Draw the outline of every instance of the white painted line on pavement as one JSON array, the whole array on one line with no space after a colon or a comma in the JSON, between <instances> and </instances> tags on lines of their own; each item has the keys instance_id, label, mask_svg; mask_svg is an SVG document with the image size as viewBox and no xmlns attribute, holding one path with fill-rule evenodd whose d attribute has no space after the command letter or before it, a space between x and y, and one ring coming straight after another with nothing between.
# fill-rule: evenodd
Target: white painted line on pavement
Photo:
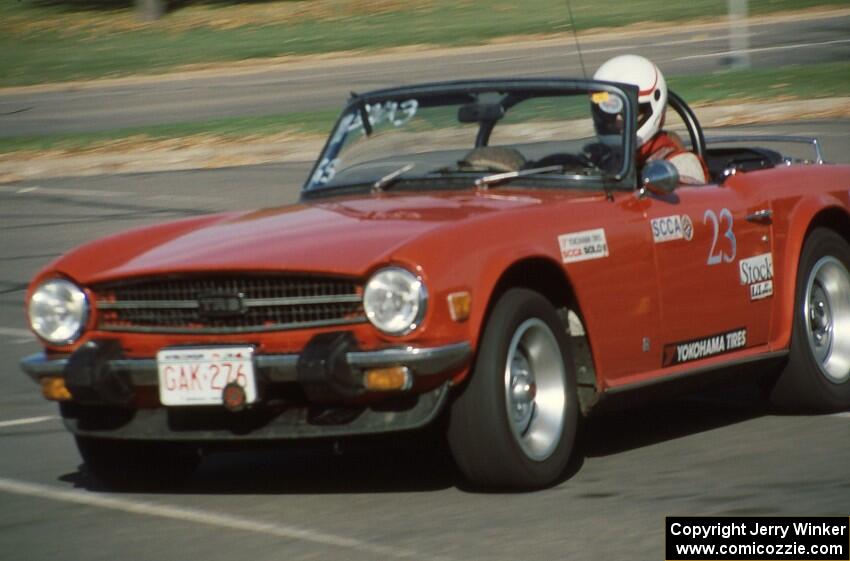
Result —
<instances>
[{"instance_id":1,"label":"white painted line on pavement","mask_svg":"<svg viewBox=\"0 0 850 561\"><path fill-rule=\"evenodd\" d=\"M58 195L70 197L92 197L96 198L113 197L128 197L128 195L135 195L138 193L103 190L79 189L61 187L58 188L35 185L27 187L14 187L0 186L0 192L7 192L17 194ZM145 199L155 199L160 198L168 200L189 200L193 201L202 200L206 201L215 200L219 198L205 197L187 197L177 196L170 194L156 195L152 196L145 194Z\"/></svg>"},{"instance_id":2,"label":"white painted line on pavement","mask_svg":"<svg viewBox=\"0 0 850 561\"><path fill-rule=\"evenodd\" d=\"M61 489L56 487L4 478L0 478L0 492L82 505L129 513L177 520L215 527L220 529L239 530L318 544L324 546L333 546L382 557L401 558L434 559L430 556L424 556L411 551L369 543L358 540L293 526L262 522L252 519L164 504L159 504L119 497L98 495L82 491Z\"/></svg>"},{"instance_id":3,"label":"white painted line on pavement","mask_svg":"<svg viewBox=\"0 0 850 561\"><path fill-rule=\"evenodd\" d=\"M691 55L680 57L672 59L677 61L725 56L742 53L753 53L773 51L813 47L830 45L850 42L850 39L838 39L829 41L809 43L800 43L769 47L753 48L736 51L728 51Z\"/></svg>"},{"instance_id":4,"label":"white painted line on pavement","mask_svg":"<svg viewBox=\"0 0 850 561\"><path fill-rule=\"evenodd\" d=\"M8 328L0 327L0 338L9 338L1 342L16 344L20 344L29 343L35 340L34 334L28 330L24 329Z\"/></svg>"},{"instance_id":5,"label":"white painted line on pavement","mask_svg":"<svg viewBox=\"0 0 850 561\"><path fill-rule=\"evenodd\" d=\"M4 421L0 421L0 428L5 428L30 424L34 424L58 419L60 418L56 416L42 416L38 417L24 418L19 419Z\"/></svg>"},{"instance_id":6,"label":"white painted line on pavement","mask_svg":"<svg viewBox=\"0 0 850 561\"><path fill-rule=\"evenodd\" d=\"M16 194L28 194L32 193L43 194L52 194L76 196L107 197L115 197L124 195L123 193L111 191L103 190L68 189L64 188L59 189L55 188L50 188L37 185L26 187L12 187L0 186L0 192L4 192Z\"/></svg>"},{"instance_id":7,"label":"white painted line on pavement","mask_svg":"<svg viewBox=\"0 0 850 561\"><path fill-rule=\"evenodd\" d=\"M0 336L21 337L26 337L35 338L32 332L26 329L0 327Z\"/></svg>"},{"instance_id":8,"label":"white painted line on pavement","mask_svg":"<svg viewBox=\"0 0 850 561\"><path fill-rule=\"evenodd\" d=\"M574 49L557 49L547 48L526 52L537 47L510 46L513 50L510 56L501 53L490 56L457 59L445 58L434 59L432 54L427 52L411 54L411 59L418 59L434 68L443 68L447 65L458 67L465 66L479 66L485 63L497 63L523 60L536 61L549 58L578 58L578 52ZM723 40L728 40L728 36L720 37L695 37L686 39L662 41L644 44L619 44L611 46L581 49L584 56L612 52L629 52L639 49L662 48ZM362 69L352 68L351 62L341 61L338 67L350 69L333 72L336 78L343 81L361 78L373 78L392 77L397 75L397 69L389 66L381 69L372 68ZM317 75L312 73L304 76L289 76L286 80L287 85L302 82L311 82L317 80ZM539 68L527 72L528 76L540 74ZM573 46L572 39L564 40L567 47ZM672 60L655 56L652 60ZM271 83L278 83L276 77ZM722 52L712 56L722 56ZM759 34L754 32L751 36ZM244 87L241 85L233 87Z\"/></svg>"},{"instance_id":9,"label":"white painted line on pavement","mask_svg":"<svg viewBox=\"0 0 850 561\"><path fill-rule=\"evenodd\" d=\"M837 413L830 416L832 416L842 418L850 418L850 412L840 412L842 413Z\"/></svg>"},{"instance_id":10,"label":"white painted line on pavement","mask_svg":"<svg viewBox=\"0 0 850 561\"><path fill-rule=\"evenodd\" d=\"M131 198L135 196L147 200L153 200L160 199L171 202L178 201L185 201L194 203L203 202L215 202L220 201L221 197L197 196L183 196L170 194L150 195L145 193L142 198L139 193L130 191L125 192L104 190L91 190L60 187L56 188L37 185L26 187L0 186L0 193L36 195L57 195L67 197L90 197L99 199L107 197L116 197Z\"/></svg>"}]
</instances>

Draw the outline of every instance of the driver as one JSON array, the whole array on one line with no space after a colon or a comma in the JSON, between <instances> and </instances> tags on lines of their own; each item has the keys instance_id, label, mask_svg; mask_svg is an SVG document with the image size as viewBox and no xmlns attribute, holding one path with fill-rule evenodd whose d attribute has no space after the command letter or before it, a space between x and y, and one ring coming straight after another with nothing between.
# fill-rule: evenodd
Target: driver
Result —
<instances>
[{"instance_id":1,"label":"driver","mask_svg":"<svg viewBox=\"0 0 850 561\"><path fill-rule=\"evenodd\" d=\"M668 133L662 130L666 114L667 92L666 81L656 65L644 57L635 55L621 55L608 60L594 73L594 79L635 85L639 88L637 134L637 164L639 168L649 161L664 159L676 166L681 183L698 185L707 183L708 173L705 163L700 157L684 148L679 138L673 133Z\"/></svg>"}]
</instances>

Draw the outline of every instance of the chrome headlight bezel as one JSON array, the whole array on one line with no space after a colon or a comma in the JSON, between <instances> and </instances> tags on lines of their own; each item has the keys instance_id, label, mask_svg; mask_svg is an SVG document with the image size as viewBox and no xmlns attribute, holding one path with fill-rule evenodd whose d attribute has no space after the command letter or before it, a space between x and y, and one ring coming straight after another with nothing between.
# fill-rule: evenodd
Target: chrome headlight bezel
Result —
<instances>
[{"instance_id":1,"label":"chrome headlight bezel","mask_svg":"<svg viewBox=\"0 0 850 561\"><path fill-rule=\"evenodd\" d=\"M27 303L27 316L31 328L40 338L52 345L67 345L77 341L85 329L90 314L90 305L88 297L83 289L71 281L61 278L53 278L43 281L31 294ZM49 328L48 318L50 313L54 314L53 329Z\"/></svg>"},{"instance_id":2,"label":"chrome headlight bezel","mask_svg":"<svg viewBox=\"0 0 850 561\"><path fill-rule=\"evenodd\" d=\"M371 276L364 287L363 296L363 305L367 318L374 327L383 333L394 336L404 336L419 328L423 320L427 309L428 297L427 290L421 277L402 267L392 266L380 269ZM397 311L390 320L381 317L384 315L375 305L378 300L386 301L388 292L392 294L400 294L402 298Z\"/></svg>"}]
</instances>

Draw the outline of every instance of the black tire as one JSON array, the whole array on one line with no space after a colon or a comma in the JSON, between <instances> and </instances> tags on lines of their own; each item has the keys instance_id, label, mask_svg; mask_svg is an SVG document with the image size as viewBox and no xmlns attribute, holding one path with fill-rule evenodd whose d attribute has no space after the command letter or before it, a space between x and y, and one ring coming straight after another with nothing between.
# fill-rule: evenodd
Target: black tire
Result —
<instances>
[{"instance_id":1,"label":"black tire","mask_svg":"<svg viewBox=\"0 0 850 561\"><path fill-rule=\"evenodd\" d=\"M200 455L196 449L178 443L164 442L132 441L105 439L76 436L76 443L87 472L106 487L118 490L127 490L171 488L184 482L192 475L200 462Z\"/></svg>"},{"instance_id":2,"label":"black tire","mask_svg":"<svg viewBox=\"0 0 850 561\"><path fill-rule=\"evenodd\" d=\"M538 293L527 289L515 288L505 292L495 304L485 327L471 376L452 404L447 435L452 454L460 470L473 485L488 488L535 489L555 484L564 471L573 448L579 416L575 380L565 328L550 302ZM520 396L531 401L508 402L506 386L516 380L514 367L508 368L509 353L513 357L512 362L525 360L534 382L522 387L535 389ZM550 444L543 448L534 448L534 441L519 434L518 424L528 418L528 432L552 427L542 423L556 414L562 415L560 435L554 430L537 434L550 435ZM532 353L522 349L526 337L544 351ZM513 420L507 410L516 404L518 420ZM562 392L553 391L557 382L562 384ZM542 383L544 389L538 395L535 388ZM563 393L563 399L551 400L558 393Z\"/></svg>"},{"instance_id":3,"label":"black tire","mask_svg":"<svg viewBox=\"0 0 850 561\"><path fill-rule=\"evenodd\" d=\"M772 404L783 410L791 412L826 412L850 409L850 369L845 367L850 356L850 286L850 248L846 240L832 230L819 227L810 233L803 246L797 272L792 336L788 361L778 377L769 394ZM824 323L831 324L831 329L823 330ZM842 319L836 326L833 320L837 317Z\"/></svg>"}]
</instances>

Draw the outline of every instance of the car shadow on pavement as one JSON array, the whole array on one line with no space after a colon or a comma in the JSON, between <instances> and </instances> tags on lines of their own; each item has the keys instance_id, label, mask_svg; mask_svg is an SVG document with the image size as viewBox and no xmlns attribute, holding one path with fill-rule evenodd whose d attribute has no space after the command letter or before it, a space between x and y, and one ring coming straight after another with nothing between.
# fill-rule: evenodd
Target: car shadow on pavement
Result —
<instances>
[{"instance_id":1,"label":"car shadow on pavement","mask_svg":"<svg viewBox=\"0 0 850 561\"><path fill-rule=\"evenodd\" d=\"M640 404L640 408L628 409L596 415L587 419L581 433L580 452L586 457L598 457L610 455L688 436L757 418L772 413L763 393L754 382L744 382L739 384L719 386L669 399L659 399Z\"/></svg>"},{"instance_id":2,"label":"car shadow on pavement","mask_svg":"<svg viewBox=\"0 0 850 561\"><path fill-rule=\"evenodd\" d=\"M453 462L441 439L434 431L423 430L393 437L364 439L351 442L326 442L304 445L241 450L237 449L217 450L204 455L201 465L189 481L169 488L148 488L132 490L143 493L205 494L321 494L435 491L455 486L460 483ZM105 492L110 491L87 472L85 465L79 465L78 471L61 476L61 480L87 490Z\"/></svg>"},{"instance_id":3,"label":"car shadow on pavement","mask_svg":"<svg viewBox=\"0 0 850 561\"><path fill-rule=\"evenodd\" d=\"M318 445L241 451L235 450L217 451L205 456L199 469L191 480L173 488L152 488L134 491L143 493L200 494L318 494L428 492L456 488L465 492L487 492L466 483L453 462L438 427L399 435L337 444L329 442ZM769 413L769 409L754 387L742 385L655 401L637 408L605 413L586 419L579 433L575 451L560 481L565 483L580 471L586 458L607 456L747 421ZM82 464L77 471L60 477L61 481L95 492L110 491L86 472Z\"/></svg>"}]
</instances>

